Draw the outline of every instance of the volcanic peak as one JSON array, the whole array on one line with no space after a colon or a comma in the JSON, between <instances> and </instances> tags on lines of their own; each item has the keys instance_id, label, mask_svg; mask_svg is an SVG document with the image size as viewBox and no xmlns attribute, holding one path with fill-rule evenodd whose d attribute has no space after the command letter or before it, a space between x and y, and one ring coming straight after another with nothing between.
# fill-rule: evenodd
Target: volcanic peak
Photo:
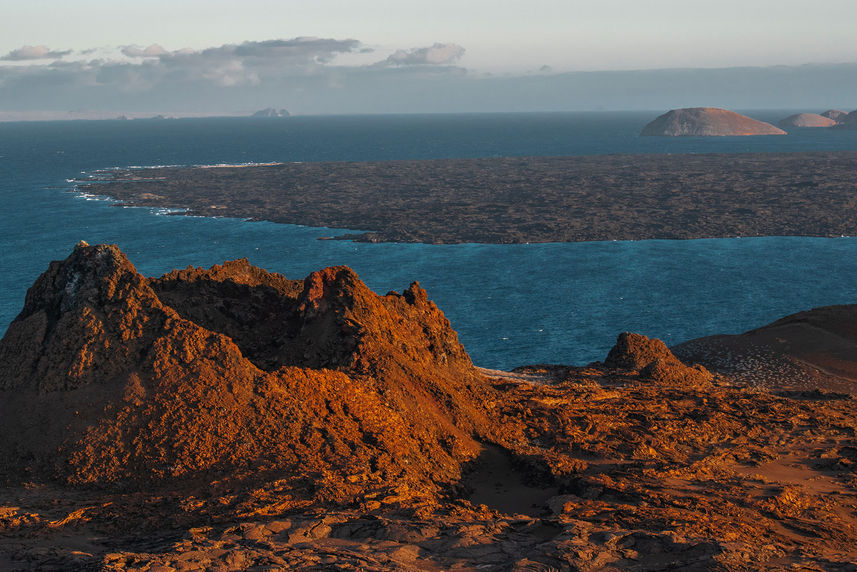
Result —
<instances>
[{"instance_id":1,"label":"volcanic peak","mask_svg":"<svg viewBox=\"0 0 857 572\"><path fill-rule=\"evenodd\" d=\"M768 123L762 122L725 109L699 107L701 108L685 108L672 110L658 117L644 127L640 134L642 136L741 136L764 135L785 135L786 132Z\"/></svg>"},{"instance_id":2,"label":"volcanic peak","mask_svg":"<svg viewBox=\"0 0 857 572\"><path fill-rule=\"evenodd\" d=\"M80 244L65 261L54 262L27 293L25 306L0 343L0 428L6 438L0 448L10 471L80 483L104 484L211 474L255 474L267 470L286 471L292 482L319 482L308 474L324 474L332 497L348 494L350 483L401 481L423 491L460 477L460 466L480 450L474 436L502 432L488 422L481 398L493 391L476 372L448 321L416 283L402 294L375 295L348 268L336 267L316 272L300 283L254 268L244 259L206 270L189 268L154 279L143 278L116 246Z\"/></svg>"}]
</instances>

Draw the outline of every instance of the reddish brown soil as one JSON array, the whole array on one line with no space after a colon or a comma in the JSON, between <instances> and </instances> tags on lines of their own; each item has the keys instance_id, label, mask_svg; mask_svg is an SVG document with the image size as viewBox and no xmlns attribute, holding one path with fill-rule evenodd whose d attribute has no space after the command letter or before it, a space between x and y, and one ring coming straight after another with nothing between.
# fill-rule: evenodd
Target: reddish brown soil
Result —
<instances>
[{"instance_id":1,"label":"reddish brown soil","mask_svg":"<svg viewBox=\"0 0 857 572\"><path fill-rule=\"evenodd\" d=\"M84 191L112 196L130 205L187 208L190 214L234 217L363 231L367 234L339 236L358 240L445 243L475 242L490 243L561 242L600 240L677 239L747 236L857 236L853 182L857 166L857 152L809 153L701 155L644 155L536 158L517 158L290 164L227 168L168 168L116 171L95 174L110 181L80 188Z\"/></svg>"},{"instance_id":2,"label":"reddish brown soil","mask_svg":"<svg viewBox=\"0 0 857 572\"><path fill-rule=\"evenodd\" d=\"M328 268L296 282L235 260L207 270L190 268L153 280L142 277L115 247L79 245L67 260L53 263L28 292L24 309L0 343L0 470L0 569L212 570L342 569L347 570L709 570L852 569L857 555L857 408L850 394L771 390L679 361L662 342L625 332L602 365L525 367L511 373L474 369L447 320L416 283L402 294L375 295L347 268ZM849 314L829 309L803 321L844 339L854 333Z\"/></svg>"}]
</instances>

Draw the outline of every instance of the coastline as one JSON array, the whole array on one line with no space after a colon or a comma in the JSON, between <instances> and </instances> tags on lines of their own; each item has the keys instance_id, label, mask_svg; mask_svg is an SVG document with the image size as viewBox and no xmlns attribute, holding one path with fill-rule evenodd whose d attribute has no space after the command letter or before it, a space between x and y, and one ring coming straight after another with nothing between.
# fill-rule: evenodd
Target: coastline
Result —
<instances>
[{"instance_id":1,"label":"coastline","mask_svg":"<svg viewBox=\"0 0 857 572\"><path fill-rule=\"evenodd\" d=\"M620 155L298 163L147 168L144 180L134 168L104 169L76 182L80 192L110 196L125 205L188 210L176 214L241 218L318 227L351 229L355 232L328 238L366 242L479 243L501 244L624 240L718 238L761 236L809 236L832 237L857 235L857 221L848 215L855 207L850 176L857 168L857 151L827 152L657 155Z\"/></svg>"}]
</instances>

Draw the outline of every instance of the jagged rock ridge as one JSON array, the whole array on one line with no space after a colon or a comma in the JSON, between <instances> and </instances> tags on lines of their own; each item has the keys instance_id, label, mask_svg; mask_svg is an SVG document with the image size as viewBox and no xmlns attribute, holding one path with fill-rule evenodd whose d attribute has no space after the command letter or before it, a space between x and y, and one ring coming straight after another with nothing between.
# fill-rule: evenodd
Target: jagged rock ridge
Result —
<instances>
[{"instance_id":1,"label":"jagged rock ridge","mask_svg":"<svg viewBox=\"0 0 857 572\"><path fill-rule=\"evenodd\" d=\"M658 117L644 127L641 132L641 136L741 136L764 135L785 135L786 132L768 123L759 121L725 109L699 107L701 108L685 108L672 110Z\"/></svg>"},{"instance_id":2,"label":"jagged rock ridge","mask_svg":"<svg viewBox=\"0 0 857 572\"><path fill-rule=\"evenodd\" d=\"M490 394L444 316L415 282L402 294L375 295L346 267L327 268L298 283L253 267L244 259L206 270L189 268L154 280L142 277L116 246L80 244L65 261L53 262L28 292L24 307L0 343L0 423L5 439L0 449L10 468L81 484L211 474L288 470L290 478L326 482L339 494L346 494L350 484L370 481L433 484L458 478L461 464L480 449L473 437L493 431L474 393Z\"/></svg>"}]
</instances>

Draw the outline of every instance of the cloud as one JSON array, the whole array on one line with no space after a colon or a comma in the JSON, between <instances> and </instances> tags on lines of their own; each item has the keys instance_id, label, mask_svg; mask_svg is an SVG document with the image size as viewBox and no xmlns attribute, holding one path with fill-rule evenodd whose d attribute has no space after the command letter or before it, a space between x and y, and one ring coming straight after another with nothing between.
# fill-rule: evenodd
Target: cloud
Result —
<instances>
[{"instance_id":1,"label":"cloud","mask_svg":"<svg viewBox=\"0 0 857 572\"><path fill-rule=\"evenodd\" d=\"M27 45L12 51L1 57L0 60L7 61L21 61L47 59L58 59L70 54L72 50L60 51L53 51L44 45L33 46Z\"/></svg>"},{"instance_id":2,"label":"cloud","mask_svg":"<svg viewBox=\"0 0 857 572\"><path fill-rule=\"evenodd\" d=\"M135 45L122 47L121 53L129 57L138 58L136 57L147 58L157 57L169 53L163 47L157 44L152 44L145 48L141 48Z\"/></svg>"},{"instance_id":3,"label":"cloud","mask_svg":"<svg viewBox=\"0 0 857 572\"><path fill-rule=\"evenodd\" d=\"M339 54L361 53L367 49L358 40L299 37L295 38L228 44L201 49L188 48L169 50L156 43L147 47L136 45L75 51L74 57L61 60L42 60L52 51L43 47L18 50L4 59L32 59L11 65L0 65L0 111L80 108L130 112L155 109L166 111L207 111L249 109L274 105L288 107L297 95L306 93L310 100L320 91L336 90L343 72L352 69L360 73L361 66L336 65L334 61Z\"/></svg>"},{"instance_id":4,"label":"cloud","mask_svg":"<svg viewBox=\"0 0 857 572\"><path fill-rule=\"evenodd\" d=\"M221 50L231 49L234 56L243 57L267 58L309 61L324 63L330 62L336 54L351 52L361 48L360 42L353 39L339 40L308 37L299 37L288 40L273 40L257 42L245 42L236 46L222 46Z\"/></svg>"},{"instance_id":5,"label":"cloud","mask_svg":"<svg viewBox=\"0 0 857 572\"><path fill-rule=\"evenodd\" d=\"M388 57L384 62L391 65L434 65L451 64L459 60L466 51L462 46L452 43L436 43L430 47L416 48L408 50L398 50Z\"/></svg>"}]
</instances>

